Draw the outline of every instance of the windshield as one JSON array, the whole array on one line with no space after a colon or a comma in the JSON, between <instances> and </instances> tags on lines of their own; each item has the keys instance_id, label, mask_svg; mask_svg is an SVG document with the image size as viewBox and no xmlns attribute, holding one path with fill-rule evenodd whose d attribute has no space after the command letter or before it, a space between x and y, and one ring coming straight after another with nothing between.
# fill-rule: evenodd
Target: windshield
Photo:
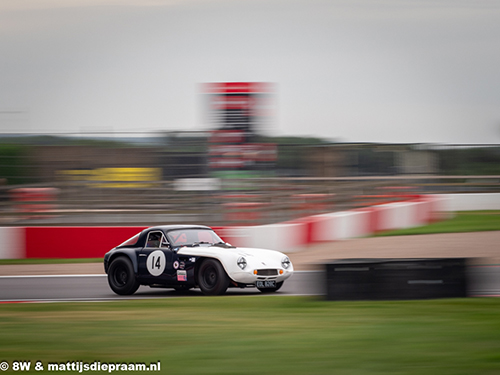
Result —
<instances>
[{"instance_id":1,"label":"windshield","mask_svg":"<svg viewBox=\"0 0 500 375\"><path fill-rule=\"evenodd\" d=\"M198 244L202 243L213 244L223 243L219 236L212 230L208 229L197 229L190 228L186 229L182 229L170 231L166 234L171 244L175 247Z\"/></svg>"}]
</instances>

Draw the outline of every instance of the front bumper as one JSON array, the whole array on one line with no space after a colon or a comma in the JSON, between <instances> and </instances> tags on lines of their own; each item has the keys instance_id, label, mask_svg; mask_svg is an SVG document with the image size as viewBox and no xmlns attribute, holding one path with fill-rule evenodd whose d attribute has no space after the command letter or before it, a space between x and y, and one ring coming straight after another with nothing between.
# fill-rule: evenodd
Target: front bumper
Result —
<instances>
[{"instance_id":1,"label":"front bumper","mask_svg":"<svg viewBox=\"0 0 500 375\"><path fill-rule=\"evenodd\" d=\"M268 271L266 272L259 272L255 274L253 269L249 270L236 271L229 274L229 277L234 281L241 284L251 285L255 285L256 281L261 280L261 281L270 280L274 280L278 283L286 280L293 274L293 270L277 269L262 269L256 271ZM280 274L280 270L283 272Z\"/></svg>"}]
</instances>

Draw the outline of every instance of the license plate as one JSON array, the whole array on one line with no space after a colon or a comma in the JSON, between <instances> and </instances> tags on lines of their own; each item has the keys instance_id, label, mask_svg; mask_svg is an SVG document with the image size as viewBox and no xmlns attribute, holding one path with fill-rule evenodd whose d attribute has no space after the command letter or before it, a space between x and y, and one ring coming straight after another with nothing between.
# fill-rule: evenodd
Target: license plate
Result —
<instances>
[{"instance_id":1,"label":"license plate","mask_svg":"<svg viewBox=\"0 0 500 375\"><path fill-rule=\"evenodd\" d=\"M260 280L258 281L256 281L256 287L259 288L276 288L276 281L274 280L268 280L264 281Z\"/></svg>"}]
</instances>

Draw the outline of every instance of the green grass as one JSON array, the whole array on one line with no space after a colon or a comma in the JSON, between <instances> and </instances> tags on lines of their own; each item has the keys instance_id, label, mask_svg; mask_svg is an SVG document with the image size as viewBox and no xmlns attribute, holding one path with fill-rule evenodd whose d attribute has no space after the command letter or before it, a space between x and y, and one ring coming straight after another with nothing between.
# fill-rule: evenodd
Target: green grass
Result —
<instances>
[{"instance_id":1,"label":"green grass","mask_svg":"<svg viewBox=\"0 0 500 375\"><path fill-rule=\"evenodd\" d=\"M225 297L178 298L102 303L0 304L0 361L27 360L43 362L46 368L48 362L84 361L119 362L161 362L162 373L171 374L381 374L499 374L500 367L500 299L460 299L394 302L330 302L301 297Z\"/></svg>"},{"instance_id":2,"label":"green grass","mask_svg":"<svg viewBox=\"0 0 500 375\"><path fill-rule=\"evenodd\" d=\"M433 223L429 225L419 227L383 232L376 235L378 236L385 236L408 235L424 234L445 233L474 232L483 231L495 231L500 230L500 211L464 211L462 212L457 212L453 218L446 220Z\"/></svg>"},{"instance_id":3,"label":"green grass","mask_svg":"<svg viewBox=\"0 0 500 375\"><path fill-rule=\"evenodd\" d=\"M31 264L60 264L65 263L63 264L72 263L99 263L103 262L103 258L74 258L76 259L68 258L70 259L62 258L31 258L27 259L0 259L0 265Z\"/></svg>"}]
</instances>

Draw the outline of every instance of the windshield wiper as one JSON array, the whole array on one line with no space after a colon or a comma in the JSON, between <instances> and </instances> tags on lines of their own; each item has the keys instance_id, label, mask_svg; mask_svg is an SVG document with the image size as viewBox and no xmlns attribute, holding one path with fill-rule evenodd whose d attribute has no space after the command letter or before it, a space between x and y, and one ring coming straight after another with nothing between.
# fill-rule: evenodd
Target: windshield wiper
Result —
<instances>
[{"instance_id":1,"label":"windshield wiper","mask_svg":"<svg viewBox=\"0 0 500 375\"><path fill-rule=\"evenodd\" d=\"M195 242L191 244L184 245L184 246L189 247L193 247L198 246L204 244L220 247L227 248L235 248L235 247L231 245L224 242L213 243L209 242L201 241L199 242Z\"/></svg>"},{"instance_id":2,"label":"windshield wiper","mask_svg":"<svg viewBox=\"0 0 500 375\"><path fill-rule=\"evenodd\" d=\"M212 245L215 246L226 248L235 248L235 246L233 246L227 243L223 242L219 242Z\"/></svg>"},{"instance_id":3,"label":"windshield wiper","mask_svg":"<svg viewBox=\"0 0 500 375\"><path fill-rule=\"evenodd\" d=\"M191 244L187 245L184 246L189 247L199 246L201 244L206 244L213 245L212 243L203 241L199 241L201 242L195 242Z\"/></svg>"}]
</instances>

